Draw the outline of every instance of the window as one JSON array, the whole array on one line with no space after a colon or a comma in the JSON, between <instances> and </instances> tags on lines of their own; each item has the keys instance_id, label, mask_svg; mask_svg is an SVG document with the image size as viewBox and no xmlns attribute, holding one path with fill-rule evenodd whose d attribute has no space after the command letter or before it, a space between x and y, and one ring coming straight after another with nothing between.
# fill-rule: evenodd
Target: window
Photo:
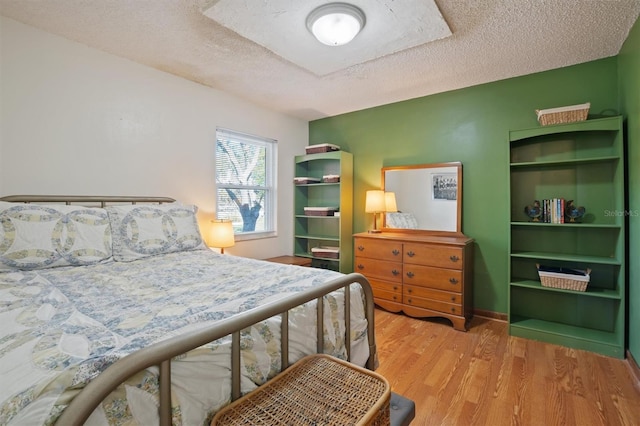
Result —
<instances>
[{"instance_id":1,"label":"window","mask_svg":"<svg viewBox=\"0 0 640 426\"><path fill-rule=\"evenodd\" d=\"M275 234L276 205L275 196L276 151L277 147L275 140L245 134L229 130L218 128L216 132L216 148L215 152L216 178L216 201L217 219L226 219L232 221L235 235L239 239L246 239L263 237L267 234Z\"/></svg>"}]
</instances>

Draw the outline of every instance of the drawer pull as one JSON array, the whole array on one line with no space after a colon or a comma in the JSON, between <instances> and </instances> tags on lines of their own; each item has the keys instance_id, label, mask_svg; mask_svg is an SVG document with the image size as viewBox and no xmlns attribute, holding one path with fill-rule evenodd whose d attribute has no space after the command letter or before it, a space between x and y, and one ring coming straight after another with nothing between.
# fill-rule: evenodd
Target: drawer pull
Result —
<instances>
[{"instance_id":1,"label":"drawer pull","mask_svg":"<svg viewBox=\"0 0 640 426\"><path fill-rule=\"evenodd\" d=\"M448 258L453 262L457 262L460 258L457 256L453 255Z\"/></svg>"},{"instance_id":2,"label":"drawer pull","mask_svg":"<svg viewBox=\"0 0 640 426\"><path fill-rule=\"evenodd\" d=\"M397 286L393 286L393 290L396 291L398 290L398 287Z\"/></svg>"},{"instance_id":3,"label":"drawer pull","mask_svg":"<svg viewBox=\"0 0 640 426\"><path fill-rule=\"evenodd\" d=\"M414 273L412 272L407 272L407 277L412 278L414 277Z\"/></svg>"},{"instance_id":4,"label":"drawer pull","mask_svg":"<svg viewBox=\"0 0 640 426\"><path fill-rule=\"evenodd\" d=\"M407 291L408 293L412 293L412 289L410 287Z\"/></svg>"},{"instance_id":5,"label":"drawer pull","mask_svg":"<svg viewBox=\"0 0 640 426\"><path fill-rule=\"evenodd\" d=\"M400 254L400 251L396 249L394 249L393 251L392 249L392 253L395 257L396 256Z\"/></svg>"},{"instance_id":6,"label":"drawer pull","mask_svg":"<svg viewBox=\"0 0 640 426\"><path fill-rule=\"evenodd\" d=\"M364 249L364 246L360 245L357 247L359 251L364 251L365 247Z\"/></svg>"},{"instance_id":7,"label":"drawer pull","mask_svg":"<svg viewBox=\"0 0 640 426\"><path fill-rule=\"evenodd\" d=\"M451 310L452 313L455 313L456 312L456 308L454 307L452 307Z\"/></svg>"},{"instance_id":8,"label":"drawer pull","mask_svg":"<svg viewBox=\"0 0 640 426\"><path fill-rule=\"evenodd\" d=\"M364 265L360 264L358 264L357 267L359 270L363 270L365 268Z\"/></svg>"},{"instance_id":9,"label":"drawer pull","mask_svg":"<svg viewBox=\"0 0 640 426\"><path fill-rule=\"evenodd\" d=\"M410 252L407 252L407 254L410 258L411 257L415 256L415 253L412 251L408 251Z\"/></svg>"},{"instance_id":10,"label":"drawer pull","mask_svg":"<svg viewBox=\"0 0 640 426\"><path fill-rule=\"evenodd\" d=\"M400 272L398 270L394 269L391 271L392 275L397 276Z\"/></svg>"},{"instance_id":11,"label":"drawer pull","mask_svg":"<svg viewBox=\"0 0 640 426\"><path fill-rule=\"evenodd\" d=\"M458 283L459 282L455 277L454 279L453 277L449 279L449 282L454 285Z\"/></svg>"},{"instance_id":12,"label":"drawer pull","mask_svg":"<svg viewBox=\"0 0 640 426\"><path fill-rule=\"evenodd\" d=\"M408 300L408 304L412 304L412 300L410 297Z\"/></svg>"},{"instance_id":13,"label":"drawer pull","mask_svg":"<svg viewBox=\"0 0 640 426\"><path fill-rule=\"evenodd\" d=\"M397 301L397 296L396 295L392 295L394 296L392 297L394 301Z\"/></svg>"},{"instance_id":14,"label":"drawer pull","mask_svg":"<svg viewBox=\"0 0 640 426\"><path fill-rule=\"evenodd\" d=\"M452 302L456 302L456 297L454 296L452 296L451 299Z\"/></svg>"}]
</instances>

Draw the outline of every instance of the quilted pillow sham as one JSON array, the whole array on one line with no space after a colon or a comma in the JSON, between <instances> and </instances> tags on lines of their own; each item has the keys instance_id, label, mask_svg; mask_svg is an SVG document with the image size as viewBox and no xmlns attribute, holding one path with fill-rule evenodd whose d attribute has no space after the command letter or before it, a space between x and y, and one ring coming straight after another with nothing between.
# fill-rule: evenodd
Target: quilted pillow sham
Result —
<instances>
[{"instance_id":1,"label":"quilted pillow sham","mask_svg":"<svg viewBox=\"0 0 640 426\"><path fill-rule=\"evenodd\" d=\"M151 256L174 252L201 249L206 248L199 229L195 214L196 206L175 203L155 205L134 205L112 206L106 207L111 225L113 237L113 258L117 261L127 262Z\"/></svg>"},{"instance_id":2,"label":"quilted pillow sham","mask_svg":"<svg viewBox=\"0 0 640 426\"><path fill-rule=\"evenodd\" d=\"M387 227L391 228L404 229L418 229L418 224L416 218L410 213L397 213L386 213L386 221Z\"/></svg>"},{"instance_id":3,"label":"quilted pillow sham","mask_svg":"<svg viewBox=\"0 0 640 426\"><path fill-rule=\"evenodd\" d=\"M77 266L93 264L110 259L112 252L111 229L106 209L78 206L11 203L0 201L0 271L15 270L30 270L73 265Z\"/></svg>"}]
</instances>

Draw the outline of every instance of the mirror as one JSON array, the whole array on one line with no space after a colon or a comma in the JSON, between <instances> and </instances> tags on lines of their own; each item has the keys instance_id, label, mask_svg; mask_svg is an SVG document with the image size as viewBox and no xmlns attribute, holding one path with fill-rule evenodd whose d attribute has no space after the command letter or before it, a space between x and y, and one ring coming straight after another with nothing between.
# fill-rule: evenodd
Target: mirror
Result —
<instances>
[{"instance_id":1,"label":"mirror","mask_svg":"<svg viewBox=\"0 0 640 426\"><path fill-rule=\"evenodd\" d=\"M383 231L422 233L462 233L461 220L462 188L462 164L458 162L389 167L382 168L382 189L386 192L391 192L395 193L397 212L385 212L383 223Z\"/></svg>"}]
</instances>

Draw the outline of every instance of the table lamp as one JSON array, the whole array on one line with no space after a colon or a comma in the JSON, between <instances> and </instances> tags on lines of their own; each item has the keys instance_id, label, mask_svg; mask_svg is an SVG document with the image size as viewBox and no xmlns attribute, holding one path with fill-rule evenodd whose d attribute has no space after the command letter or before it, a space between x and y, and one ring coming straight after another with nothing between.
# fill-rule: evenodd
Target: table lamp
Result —
<instances>
[{"instance_id":1,"label":"table lamp","mask_svg":"<svg viewBox=\"0 0 640 426\"><path fill-rule=\"evenodd\" d=\"M211 246L216 248L220 248L220 253L223 254L224 252L224 248L235 246L234 233L232 222L228 220L217 219L212 221L212 225L210 233L210 242Z\"/></svg>"},{"instance_id":2,"label":"table lamp","mask_svg":"<svg viewBox=\"0 0 640 426\"><path fill-rule=\"evenodd\" d=\"M367 232L372 233L381 233L377 226L377 217L379 213L383 213L386 209L385 200L385 195L384 191L380 190L366 190L365 209L365 213L373 213L374 215L373 229L372 229Z\"/></svg>"}]
</instances>

